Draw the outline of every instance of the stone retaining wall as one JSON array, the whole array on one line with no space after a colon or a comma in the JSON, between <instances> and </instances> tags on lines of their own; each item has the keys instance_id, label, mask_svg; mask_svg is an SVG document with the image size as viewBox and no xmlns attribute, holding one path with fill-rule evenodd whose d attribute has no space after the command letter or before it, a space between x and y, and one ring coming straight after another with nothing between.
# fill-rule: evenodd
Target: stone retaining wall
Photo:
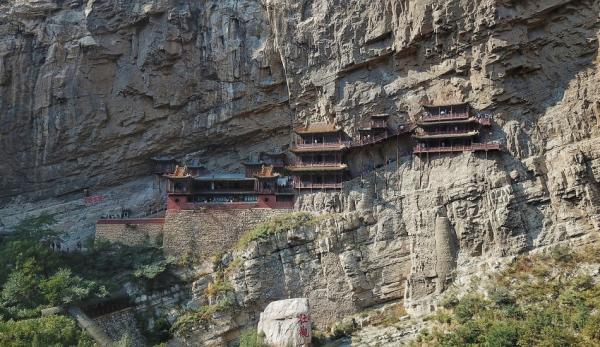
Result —
<instances>
[{"instance_id":1,"label":"stone retaining wall","mask_svg":"<svg viewBox=\"0 0 600 347\"><path fill-rule=\"evenodd\" d=\"M165 254L177 257L191 256L196 260L207 260L213 255L228 250L236 244L240 236L256 225L274 216L289 213L290 210L263 209L208 210L184 211L168 210L165 219L163 245Z\"/></svg>"},{"instance_id":2,"label":"stone retaining wall","mask_svg":"<svg viewBox=\"0 0 600 347\"><path fill-rule=\"evenodd\" d=\"M92 319L111 339L116 344L114 345L124 344L128 347L142 347L147 345L138 327L134 312L131 308L115 312Z\"/></svg>"},{"instance_id":3,"label":"stone retaining wall","mask_svg":"<svg viewBox=\"0 0 600 347\"><path fill-rule=\"evenodd\" d=\"M162 238L164 218L151 218L147 219L111 219L99 220L96 225L96 229L95 240L105 239L113 243L120 243L131 246L147 244L152 244L156 245L162 243Z\"/></svg>"}]
</instances>

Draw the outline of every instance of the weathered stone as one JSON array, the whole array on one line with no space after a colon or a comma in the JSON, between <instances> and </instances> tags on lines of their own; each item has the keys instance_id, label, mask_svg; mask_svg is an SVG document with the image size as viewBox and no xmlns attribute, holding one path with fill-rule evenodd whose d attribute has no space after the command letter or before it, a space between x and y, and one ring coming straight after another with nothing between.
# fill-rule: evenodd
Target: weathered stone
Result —
<instances>
[{"instance_id":1,"label":"weathered stone","mask_svg":"<svg viewBox=\"0 0 600 347\"><path fill-rule=\"evenodd\" d=\"M446 283L494 268L503 260L524 252L582 239L600 231L600 99L597 1L543 0L538 1L398 0L301 1L253 0L176 3L165 1L1 1L0 5L0 148L1 224L9 228L25 217L47 212L59 219L58 230L92 232L96 218L117 209L161 207L164 194L158 181L147 178L150 156L161 154L202 158L209 169L239 170L239 160L251 151L288 145L291 125L310 120L333 120L354 136L361 122L375 112L388 112L396 122L418 118L421 103L470 102L475 109L493 114L493 128L482 133L482 140L501 140L505 147L503 153L412 156L410 137L386 145L351 153L353 174L366 162L378 167L392 157L393 163L374 172L360 174L340 192L304 194L298 198L297 209L331 215L329 219L303 230L293 230L261 242L237 253L243 263L229 274L239 304L252 323L269 302L290 297L309 297L315 325L323 328L349 314L389 301L403 300L410 313L430 312ZM170 252L189 251L193 235L202 235L200 227L183 229L175 222ZM235 339L235 327L223 325L202 334L217 344ZM83 187L106 199L95 205L85 204ZM216 249L217 237L204 239L203 255ZM232 245L240 232L225 233L224 244ZM205 285L201 278L195 287L199 296ZM445 246L455 233L457 247ZM436 219L445 216L442 229Z\"/></svg>"},{"instance_id":2,"label":"weathered stone","mask_svg":"<svg viewBox=\"0 0 600 347\"><path fill-rule=\"evenodd\" d=\"M309 303L309 299L289 299L271 302L261 314L257 330L265 334L265 342L272 346L311 346L311 325Z\"/></svg>"}]
</instances>

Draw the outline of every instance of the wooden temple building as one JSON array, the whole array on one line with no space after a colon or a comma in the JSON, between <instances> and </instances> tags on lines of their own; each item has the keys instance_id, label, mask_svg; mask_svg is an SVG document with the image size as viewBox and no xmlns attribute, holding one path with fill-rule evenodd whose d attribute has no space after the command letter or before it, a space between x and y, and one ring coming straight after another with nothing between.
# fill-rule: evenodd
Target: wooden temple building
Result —
<instances>
[{"instance_id":1,"label":"wooden temple building","mask_svg":"<svg viewBox=\"0 0 600 347\"><path fill-rule=\"evenodd\" d=\"M421 117L417 123L417 128L414 134L414 138L418 141L413 154L464 152L491 151L500 151L502 146L498 143L483 143L479 141L482 131L491 126L491 119L487 117L474 116L468 104L459 104L455 105L433 106L424 106L424 110Z\"/></svg>"},{"instance_id":2,"label":"wooden temple building","mask_svg":"<svg viewBox=\"0 0 600 347\"><path fill-rule=\"evenodd\" d=\"M291 151L294 155L293 159L286 169L293 178L293 187L300 190L313 189L342 189L342 183L346 178L346 171L348 167L343 161L344 153L349 147L350 143L344 138L344 134L341 128L333 124L327 123L315 123L302 127L296 128L294 132L294 137Z\"/></svg>"},{"instance_id":3,"label":"wooden temple building","mask_svg":"<svg viewBox=\"0 0 600 347\"><path fill-rule=\"evenodd\" d=\"M263 165L257 170L251 161L246 167L245 173L230 173L208 174L195 175L191 174L187 167L178 166L173 173L164 175L168 179L167 192L167 210L192 210L203 207L208 208L262 208L289 209L293 208L295 194L291 187L289 178L283 176L271 165Z\"/></svg>"},{"instance_id":4,"label":"wooden temple building","mask_svg":"<svg viewBox=\"0 0 600 347\"><path fill-rule=\"evenodd\" d=\"M358 131L358 138L351 142L339 126L323 122L310 124L294 129L290 151L263 152L253 155L242 163L245 169L243 173L229 173L211 174L199 163L188 162L188 166L177 166L175 160L169 157L153 158L154 173L167 178L167 209L195 209L199 207L224 208L293 208L296 194L302 191L341 189L344 182L351 178L351 172L347 160L360 161L361 166L357 172L363 173L362 167L363 157L359 149L365 146L386 144L375 149L383 159L383 166L391 160L387 155L391 148L398 157L398 148L405 139L398 136L411 133L416 143L413 152L416 156L431 153L501 151L501 144L493 142L480 142L481 133L491 126L491 118L474 114L467 103L454 105L425 106L420 118L415 124L402 123L391 126L389 114L372 115ZM413 145L406 141L402 146L409 148ZM385 142L393 138L398 140L394 143Z\"/></svg>"}]
</instances>

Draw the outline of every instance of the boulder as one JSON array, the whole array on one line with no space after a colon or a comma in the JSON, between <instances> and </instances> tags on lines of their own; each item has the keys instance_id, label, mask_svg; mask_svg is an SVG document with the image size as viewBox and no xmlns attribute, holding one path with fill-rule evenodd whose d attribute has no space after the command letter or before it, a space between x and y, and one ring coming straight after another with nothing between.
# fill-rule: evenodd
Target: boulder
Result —
<instances>
[{"instance_id":1,"label":"boulder","mask_svg":"<svg viewBox=\"0 0 600 347\"><path fill-rule=\"evenodd\" d=\"M289 299L271 302L261 314L258 326L258 331L264 333L265 337L265 343L272 346L310 346L311 340L311 324L308 299L304 298Z\"/></svg>"}]
</instances>

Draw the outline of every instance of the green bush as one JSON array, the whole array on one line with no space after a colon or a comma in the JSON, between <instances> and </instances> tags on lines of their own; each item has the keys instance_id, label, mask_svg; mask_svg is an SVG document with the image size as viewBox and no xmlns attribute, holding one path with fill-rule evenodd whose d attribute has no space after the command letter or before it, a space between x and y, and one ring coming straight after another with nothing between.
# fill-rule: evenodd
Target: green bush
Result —
<instances>
[{"instance_id":1,"label":"green bush","mask_svg":"<svg viewBox=\"0 0 600 347\"><path fill-rule=\"evenodd\" d=\"M4 265L0 277L0 346L26 346L35 345L48 346L77 345L85 342L78 327L70 325L72 321L62 321L60 317L39 318L41 309L56 305L64 305L96 297L102 297L119 288L127 281L135 281L148 287L168 285L177 278L169 274L168 269L172 261L164 257L162 250L154 247L141 247L117 246L100 241L88 252L53 252L48 245L58 234L52 230L53 219L48 214L22 221L11 235L3 237L0 241L0 264ZM65 329L62 333L57 327L59 323L65 323Z\"/></svg>"},{"instance_id":2,"label":"green bush","mask_svg":"<svg viewBox=\"0 0 600 347\"><path fill-rule=\"evenodd\" d=\"M10 320L5 322L0 322L0 346L7 347L14 347L37 346L41 347L52 346L95 346L90 337L86 335L80 330L72 319L61 316L48 317L15 321Z\"/></svg>"},{"instance_id":3,"label":"green bush","mask_svg":"<svg viewBox=\"0 0 600 347\"><path fill-rule=\"evenodd\" d=\"M494 347L511 347L516 346L520 335L519 330L517 324L513 321L500 321L493 324L487 328L485 333L483 336L483 341L485 346Z\"/></svg>"},{"instance_id":4,"label":"green bush","mask_svg":"<svg viewBox=\"0 0 600 347\"><path fill-rule=\"evenodd\" d=\"M264 336L262 333L258 333L255 329L247 329L242 331L240 336L239 347L265 347L266 345L264 342Z\"/></svg>"},{"instance_id":5,"label":"green bush","mask_svg":"<svg viewBox=\"0 0 600 347\"><path fill-rule=\"evenodd\" d=\"M342 321L335 324L332 330L332 336L335 338L339 338L347 336L349 336L355 331L357 327L355 321L352 319L345 319L347 320L342 320Z\"/></svg>"},{"instance_id":6,"label":"green bush","mask_svg":"<svg viewBox=\"0 0 600 347\"><path fill-rule=\"evenodd\" d=\"M49 304L56 305L61 305L70 303L81 300L88 297L93 293L103 296L109 295L105 288L92 281L88 281L73 275L70 269L63 268L58 270L55 274L46 279L42 280L39 285L41 291Z\"/></svg>"},{"instance_id":7,"label":"green bush","mask_svg":"<svg viewBox=\"0 0 600 347\"><path fill-rule=\"evenodd\" d=\"M486 298L473 288L460 298L451 293L440 303L444 308L435 314L436 327L441 333L434 333L430 335L434 345L451 346L600 346L600 286L581 269L581 263L589 261L597 264L600 260L598 246L576 253L564 247L554 249L547 254L524 256L517 259L504 271L493 278ZM422 335L419 340L424 341Z\"/></svg>"},{"instance_id":8,"label":"green bush","mask_svg":"<svg viewBox=\"0 0 600 347\"><path fill-rule=\"evenodd\" d=\"M314 215L303 212L298 212L296 213L292 213L276 216L263 223L257 225L245 234L241 236L237 244L237 249L243 249L248 246L249 243L256 240L265 238L269 236L274 235L290 230L315 223L318 219Z\"/></svg>"},{"instance_id":9,"label":"green bush","mask_svg":"<svg viewBox=\"0 0 600 347\"><path fill-rule=\"evenodd\" d=\"M217 301L217 304L203 306L196 310L189 311L179 316L171 328L171 332L184 335L189 333L192 329L200 324L207 324L213 321L213 316L218 313L231 313L235 307L235 300L231 297L226 297Z\"/></svg>"},{"instance_id":10,"label":"green bush","mask_svg":"<svg viewBox=\"0 0 600 347\"><path fill-rule=\"evenodd\" d=\"M174 263L174 258L168 258L166 259L160 259L156 261L149 263L144 263L137 265L137 266L134 272L134 277L149 280L153 280L163 273L167 270L168 266Z\"/></svg>"},{"instance_id":11,"label":"green bush","mask_svg":"<svg viewBox=\"0 0 600 347\"><path fill-rule=\"evenodd\" d=\"M476 315L486 309L486 304L487 304L481 296L476 294L469 294L461 299L454 309L454 313L457 319L461 322L465 322L472 319Z\"/></svg>"},{"instance_id":12,"label":"green bush","mask_svg":"<svg viewBox=\"0 0 600 347\"><path fill-rule=\"evenodd\" d=\"M600 313L596 313L590 316L582 330L583 336L589 341L593 342L594 345L600 345Z\"/></svg>"}]
</instances>

